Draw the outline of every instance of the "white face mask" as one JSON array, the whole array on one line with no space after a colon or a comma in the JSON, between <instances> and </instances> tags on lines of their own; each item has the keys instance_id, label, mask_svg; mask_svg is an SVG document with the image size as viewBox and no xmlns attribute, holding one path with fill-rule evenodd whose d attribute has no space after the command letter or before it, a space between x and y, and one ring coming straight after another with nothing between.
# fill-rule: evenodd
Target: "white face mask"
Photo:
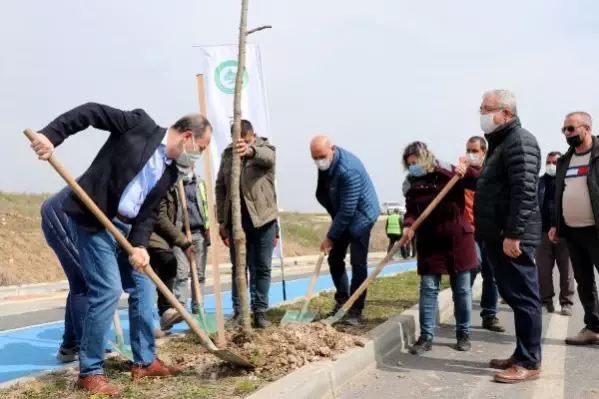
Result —
<instances>
[{"instance_id":1,"label":"white face mask","mask_svg":"<svg viewBox=\"0 0 599 399\"><path fill-rule=\"evenodd\" d=\"M181 156L178 158L177 163L183 166L188 167L193 167L196 161L200 159L203 152L198 150L195 142L192 138L192 140L194 151L188 152L184 143Z\"/></svg>"},{"instance_id":2,"label":"white face mask","mask_svg":"<svg viewBox=\"0 0 599 399\"><path fill-rule=\"evenodd\" d=\"M497 112L486 114L480 115L480 126L482 131L487 134L492 133L499 125L495 124L493 120L494 116L500 112L502 111L497 111Z\"/></svg>"},{"instance_id":3,"label":"white face mask","mask_svg":"<svg viewBox=\"0 0 599 399\"><path fill-rule=\"evenodd\" d=\"M466 156L468 163L475 165L479 165L480 163L480 158L478 154L471 153L467 153Z\"/></svg>"},{"instance_id":4,"label":"white face mask","mask_svg":"<svg viewBox=\"0 0 599 399\"><path fill-rule=\"evenodd\" d=\"M328 170L330 168L331 162L328 158L323 158L325 159L314 160L314 161L316 165L319 170L324 171Z\"/></svg>"},{"instance_id":5,"label":"white face mask","mask_svg":"<svg viewBox=\"0 0 599 399\"><path fill-rule=\"evenodd\" d=\"M183 164L178 160L176 163L177 168L180 174L185 175L193 171L193 166Z\"/></svg>"},{"instance_id":6,"label":"white face mask","mask_svg":"<svg viewBox=\"0 0 599 399\"><path fill-rule=\"evenodd\" d=\"M548 175L553 177L554 176L556 175L556 165L554 164L549 164L547 165L545 170Z\"/></svg>"}]
</instances>

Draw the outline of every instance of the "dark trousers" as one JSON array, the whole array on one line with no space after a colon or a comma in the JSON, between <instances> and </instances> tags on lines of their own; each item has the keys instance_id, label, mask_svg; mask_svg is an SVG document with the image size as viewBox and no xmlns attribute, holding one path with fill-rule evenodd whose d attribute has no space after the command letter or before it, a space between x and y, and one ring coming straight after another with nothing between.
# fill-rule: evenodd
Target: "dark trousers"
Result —
<instances>
[{"instance_id":1,"label":"dark trousers","mask_svg":"<svg viewBox=\"0 0 599 399\"><path fill-rule=\"evenodd\" d=\"M560 275L560 287L559 302L561 306L572 306L574 293L574 277L567 244L564 240L556 244L550 241L547 233L543 233L541 244L536 248L536 260L539 276L540 294L541 302L546 305L553 303L553 298L555 294L553 283L553 272L556 262Z\"/></svg>"},{"instance_id":2,"label":"dark trousers","mask_svg":"<svg viewBox=\"0 0 599 399\"><path fill-rule=\"evenodd\" d=\"M251 308L254 313L266 312L269 305L269 293L271 281L272 259L274 248L274 242L276 235L276 222L272 221L259 228L255 228L247 223L244 223L244 230L246 238L246 283L248 270L250 276L249 283ZM232 300L234 312L240 314L240 304L237 283L235 277L236 273L234 240L230 239L230 254L232 266ZM230 237L233 237L231 230Z\"/></svg>"},{"instance_id":3,"label":"dark trousers","mask_svg":"<svg viewBox=\"0 0 599 399\"><path fill-rule=\"evenodd\" d=\"M404 258L412 257L416 257L416 238L414 235L414 238L405 245L402 249L402 256L404 256Z\"/></svg>"},{"instance_id":4,"label":"dark trousers","mask_svg":"<svg viewBox=\"0 0 599 399\"><path fill-rule=\"evenodd\" d=\"M596 333L599 333L599 299L595 281L594 266L599 271L599 239L596 226L580 228L567 228L564 232L570 255L575 279L578 285L577 288L579 297L585 313L584 320L586 328Z\"/></svg>"},{"instance_id":5,"label":"dark trousers","mask_svg":"<svg viewBox=\"0 0 599 399\"><path fill-rule=\"evenodd\" d=\"M335 298L337 304L342 305L349 299L350 294L353 294L366 278L368 273L367 264L368 252L371 230L369 229L359 237L354 237L347 231L338 239L333 241L333 245L328 257L328 261L330 272L332 278L336 289ZM363 310L367 293L366 289L356 301L351 309L360 312ZM349 283L346 271L345 259L347 252L349 246L350 252L350 263L352 267L352 273L351 288Z\"/></svg>"},{"instance_id":6,"label":"dark trousers","mask_svg":"<svg viewBox=\"0 0 599 399\"><path fill-rule=\"evenodd\" d=\"M516 364L528 369L536 369L540 366L541 358L542 311L539 293L538 274L535 265L535 246L521 244L522 254L517 258L511 258L504 254L502 241L490 241L484 240L484 251L488 261L492 268L501 296L513 310L515 322L516 340L516 349L512 356Z\"/></svg>"},{"instance_id":7,"label":"dark trousers","mask_svg":"<svg viewBox=\"0 0 599 399\"><path fill-rule=\"evenodd\" d=\"M482 309L480 315L483 319L491 317L496 317L498 312L498 300L499 295L497 286L491 265L489 263L485 254L484 244L482 240L476 240L478 252L480 269L471 270L471 284L472 286L480 270L482 281L482 291L480 303L481 309Z\"/></svg>"},{"instance_id":8,"label":"dark trousers","mask_svg":"<svg viewBox=\"0 0 599 399\"><path fill-rule=\"evenodd\" d=\"M150 262L159 277L166 286L172 291L172 290L177 272L177 261L173 252L159 249L155 249L149 248L148 252L150 256ZM158 314L161 316L167 310L173 306L170 303L162 293L157 289L158 301L157 299Z\"/></svg>"},{"instance_id":9,"label":"dark trousers","mask_svg":"<svg viewBox=\"0 0 599 399\"><path fill-rule=\"evenodd\" d=\"M393 234L389 235L388 234L389 243L388 247L387 252L389 252L395 243L401 239L402 235L398 235Z\"/></svg>"}]
</instances>

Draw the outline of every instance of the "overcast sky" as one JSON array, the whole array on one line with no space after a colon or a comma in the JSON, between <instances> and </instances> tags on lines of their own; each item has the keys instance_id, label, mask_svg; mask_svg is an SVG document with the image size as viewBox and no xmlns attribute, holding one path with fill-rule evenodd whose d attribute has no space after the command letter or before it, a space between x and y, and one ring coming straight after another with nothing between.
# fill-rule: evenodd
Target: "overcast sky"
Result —
<instances>
[{"instance_id":1,"label":"overcast sky","mask_svg":"<svg viewBox=\"0 0 599 399\"><path fill-rule=\"evenodd\" d=\"M385 0L302 0L250 0L249 28L268 23L275 28L252 35L252 42L261 45L273 134L278 153L278 196L282 209L320 210L314 198L317 171L309 155L309 139L316 134L328 134L339 144L360 156L374 180L381 202L401 199L401 153L408 142L419 139L429 144L441 160L454 161L464 150L466 138L480 133L478 109L483 91L492 88L507 88L516 92L522 124L537 136L543 152L566 149L560 129L565 113L581 109L599 117L599 3L595 0L539 0L488 2L477 0ZM0 13L0 113L3 143L0 147L0 191L54 192L64 184L50 166L37 161L21 132L25 127L40 128L62 112L87 101L101 102L124 109L144 108L160 124L167 127L182 114L198 111L195 78L199 70L195 45L232 44L237 40L240 1L226 0L113 0L91 1L69 0L23 0L6 2ZM80 175L88 166L108 134L89 130L69 139L56 151L59 158L74 175Z\"/></svg>"}]
</instances>

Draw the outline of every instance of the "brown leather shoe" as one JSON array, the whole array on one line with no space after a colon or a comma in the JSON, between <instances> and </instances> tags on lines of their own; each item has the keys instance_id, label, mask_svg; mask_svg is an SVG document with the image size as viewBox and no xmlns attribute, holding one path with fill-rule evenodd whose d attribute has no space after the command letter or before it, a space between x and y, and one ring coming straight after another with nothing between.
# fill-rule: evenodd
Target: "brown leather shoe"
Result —
<instances>
[{"instance_id":1,"label":"brown leather shoe","mask_svg":"<svg viewBox=\"0 0 599 399\"><path fill-rule=\"evenodd\" d=\"M535 380L539 378L541 372L540 368L538 369L527 369L518 365L513 365L504 371L495 374L494 379L496 382L505 383L517 383L531 380Z\"/></svg>"},{"instance_id":2,"label":"brown leather shoe","mask_svg":"<svg viewBox=\"0 0 599 399\"><path fill-rule=\"evenodd\" d=\"M599 344L599 333L596 333L584 327L576 336L567 337L565 341L567 345L588 345Z\"/></svg>"},{"instance_id":3,"label":"brown leather shoe","mask_svg":"<svg viewBox=\"0 0 599 399\"><path fill-rule=\"evenodd\" d=\"M92 394L103 394L109 396L117 396L121 394L118 388L108 382L108 379L103 375L92 375L85 377L79 377L77 384L78 388L89 391Z\"/></svg>"},{"instance_id":4,"label":"brown leather shoe","mask_svg":"<svg viewBox=\"0 0 599 399\"><path fill-rule=\"evenodd\" d=\"M489 364L490 367L496 369L502 370L506 370L513 366L514 365L514 361L511 357L507 359L492 359Z\"/></svg>"},{"instance_id":5,"label":"brown leather shoe","mask_svg":"<svg viewBox=\"0 0 599 399\"><path fill-rule=\"evenodd\" d=\"M180 366L168 366L164 364L161 360L155 359L152 364L146 367L143 367L135 365L132 368L132 379L137 379L147 377L165 377L179 374L184 371L184 367Z\"/></svg>"}]
</instances>

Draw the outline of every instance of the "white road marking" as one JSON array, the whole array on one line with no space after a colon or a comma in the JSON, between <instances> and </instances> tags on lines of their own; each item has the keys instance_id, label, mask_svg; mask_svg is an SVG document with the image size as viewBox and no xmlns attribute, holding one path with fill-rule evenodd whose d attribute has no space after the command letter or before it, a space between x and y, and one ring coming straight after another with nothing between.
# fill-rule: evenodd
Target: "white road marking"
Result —
<instances>
[{"instance_id":1,"label":"white road marking","mask_svg":"<svg viewBox=\"0 0 599 399\"><path fill-rule=\"evenodd\" d=\"M545 336L545 343L542 349L542 369L540 379L533 382L531 399L563 399L565 394L565 368L567 347L564 341L567 335L569 322L570 318L559 314L552 314L549 322Z\"/></svg>"}]
</instances>

